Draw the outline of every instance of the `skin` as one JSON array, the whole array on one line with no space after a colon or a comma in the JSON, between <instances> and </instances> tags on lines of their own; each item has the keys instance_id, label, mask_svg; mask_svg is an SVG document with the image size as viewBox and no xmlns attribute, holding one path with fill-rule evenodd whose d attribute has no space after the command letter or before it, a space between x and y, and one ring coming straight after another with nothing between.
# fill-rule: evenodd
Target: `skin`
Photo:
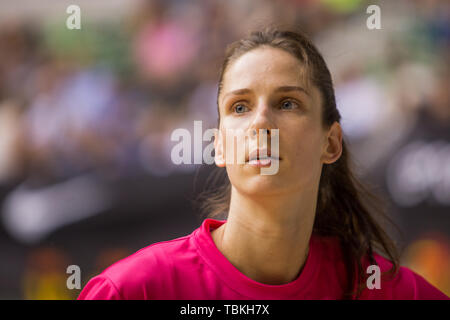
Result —
<instances>
[{"instance_id":1,"label":"skin","mask_svg":"<svg viewBox=\"0 0 450 320\"><path fill-rule=\"evenodd\" d=\"M259 47L243 55L229 65L224 75L222 90L218 100L221 120L218 132L215 137L215 162L217 166L226 168L232 187L230 207L227 222L220 227L211 231L212 238L219 251L241 272L248 277L260 283L276 285L288 283L294 280L299 276L308 255L309 243L314 221L320 177L323 164L329 164L338 160L342 152L342 129L337 121L329 128L323 128L321 124L321 109L322 99L319 90L305 81L305 71L300 61L292 55L280 49L269 47ZM248 153L257 147L257 137L250 134L256 129L279 129L279 169L276 175L260 175L260 168L253 167L248 164L228 163L226 159L227 147L225 129L242 129L248 135L245 141L247 160ZM281 86L300 86L305 91L274 92ZM245 88L249 89L249 93L237 95L230 92Z\"/></svg>"}]
</instances>

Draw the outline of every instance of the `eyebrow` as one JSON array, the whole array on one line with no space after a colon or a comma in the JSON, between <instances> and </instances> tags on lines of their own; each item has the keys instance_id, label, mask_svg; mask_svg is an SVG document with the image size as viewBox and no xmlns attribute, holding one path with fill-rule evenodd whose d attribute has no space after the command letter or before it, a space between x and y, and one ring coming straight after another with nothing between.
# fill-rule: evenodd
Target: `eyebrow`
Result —
<instances>
[{"instance_id":1,"label":"eyebrow","mask_svg":"<svg viewBox=\"0 0 450 320\"><path fill-rule=\"evenodd\" d=\"M274 92L276 93L283 92L289 92L296 91L302 93L303 93L309 96L309 94L304 88L297 86L282 86L277 88ZM251 91L251 90L247 88L243 88L245 89L240 89L229 92L225 94L222 100L223 102L227 96L232 95L244 95L252 92Z\"/></svg>"}]
</instances>

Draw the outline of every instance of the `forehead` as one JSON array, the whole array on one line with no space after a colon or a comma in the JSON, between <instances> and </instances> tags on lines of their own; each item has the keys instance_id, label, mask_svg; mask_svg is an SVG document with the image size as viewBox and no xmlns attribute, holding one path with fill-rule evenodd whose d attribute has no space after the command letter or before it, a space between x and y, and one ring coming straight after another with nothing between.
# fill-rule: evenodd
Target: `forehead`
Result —
<instances>
[{"instance_id":1,"label":"forehead","mask_svg":"<svg viewBox=\"0 0 450 320\"><path fill-rule=\"evenodd\" d=\"M231 91L243 88L266 89L286 85L298 85L304 87L308 86L306 79L306 69L302 63L293 55L281 49L269 47L260 47L244 54L236 60L231 63L224 74L223 83L223 92Z\"/></svg>"}]
</instances>

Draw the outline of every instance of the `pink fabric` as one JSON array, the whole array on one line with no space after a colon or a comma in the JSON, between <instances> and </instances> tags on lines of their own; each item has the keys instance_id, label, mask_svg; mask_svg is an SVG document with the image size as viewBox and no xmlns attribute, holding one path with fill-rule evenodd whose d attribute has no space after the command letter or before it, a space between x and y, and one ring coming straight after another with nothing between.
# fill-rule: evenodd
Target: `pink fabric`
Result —
<instances>
[{"instance_id":1,"label":"pink fabric","mask_svg":"<svg viewBox=\"0 0 450 320\"><path fill-rule=\"evenodd\" d=\"M112 265L90 280L79 295L78 299L192 299L227 299L231 300L236 299L341 299L345 280L345 270L339 247L335 239L322 237L313 234L310 240L310 247L306 263L298 278L289 283L281 285L268 285L257 282L247 277L232 265L215 246L210 234L210 230L218 227L227 221L211 219L205 219L201 226L189 235L172 240L156 243L146 247ZM365 289L360 299L450 299L423 278L406 267L401 267L395 279L381 280L381 289ZM391 262L379 255L375 255L382 273L390 268Z\"/></svg>"}]
</instances>

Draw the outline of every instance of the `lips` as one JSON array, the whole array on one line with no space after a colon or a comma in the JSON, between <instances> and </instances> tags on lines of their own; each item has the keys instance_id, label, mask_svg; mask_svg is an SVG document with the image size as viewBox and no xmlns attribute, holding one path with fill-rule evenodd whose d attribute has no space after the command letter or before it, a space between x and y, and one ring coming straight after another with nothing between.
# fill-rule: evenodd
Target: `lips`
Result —
<instances>
[{"instance_id":1,"label":"lips","mask_svg":"<svg viewBox=\"0 0 450 320\"><path fill-rule=\"evenodd\" d=\"M271 155L271 151L266 149L256 149L251 152L250 153L247 159L247 163L248 162L256 160L273 159L281 160L281 158L279 157L272 157Z\"/></svg>"}]
</instances>

